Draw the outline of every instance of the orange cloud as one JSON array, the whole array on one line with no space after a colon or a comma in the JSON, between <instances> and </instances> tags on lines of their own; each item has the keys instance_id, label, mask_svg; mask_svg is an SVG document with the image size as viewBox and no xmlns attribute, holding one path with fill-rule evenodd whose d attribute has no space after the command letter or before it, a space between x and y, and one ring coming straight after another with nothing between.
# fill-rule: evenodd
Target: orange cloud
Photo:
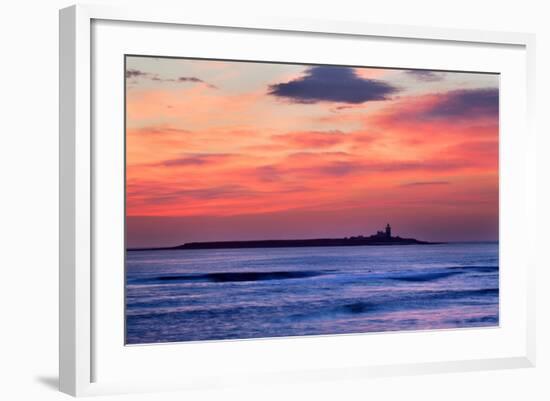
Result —
<instances>
[{"instance_id":1,"label":"orange cloud","mask_svg":"<svg viewBox=\"0 0 550 401\"><path fill-rule=\"evenodd\" d=\"M396 216L405 224L427 224L424 215L443 221L446 214L457 227L472 221L493 221L498 214L498 101L495 106L495 90L481 88L477 91L454 90L426 95L402 97L373 104L341 108L338 103L298 104L273 100L263 89L240 93L227 93L221 88L214 90L203 85L165 89L129 89L127 100L127 215L188 218L246 219L252 215L273 216L270 225L280 221L303 221L314 226L317 219L328 216L324 224L336 224L336 218L350 221L379 215ZM368 79L390 79L395 70L356 70L357 76ZM253 233L263 232L259 222Z\"/></svg>"},{"instance_id":2,"label":"orange cloud","mask_svg":"<svg viewBox=\"0 0 550 401\"><path fill-rule=\"evenodd\" d=\"M274 141L286 144L286 145L297 149L306 148L321 148L332 147L343 143L349 140L349 136L342 132L338 131L328 131L326 132L316 131L310 132L297 132L285 134L275 135L271 137Z\"/></svg>"}]
</instances>

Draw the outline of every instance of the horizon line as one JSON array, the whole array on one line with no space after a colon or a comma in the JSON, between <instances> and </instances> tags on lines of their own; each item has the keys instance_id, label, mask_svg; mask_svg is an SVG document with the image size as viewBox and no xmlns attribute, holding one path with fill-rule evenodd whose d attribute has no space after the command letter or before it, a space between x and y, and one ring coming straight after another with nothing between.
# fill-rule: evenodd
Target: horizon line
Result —
<instances>
[{"instance_id":1,"label":"horizon line","mask_svg":"<svg viewBox=\"0 0 550 401\"><path fill-rule=\"evenodd\" d=\"M352 237L332 238L327 237L325 238L310 238L288 239L272 239L250 240L220 240L198 241L191 241L180 243L173 245L162 245L125 247L125 251L144 250L158 250L167 249L165 250L176 248L188 244L212 243L235 242L252 242L285 241L296 241L319 240L342 239L357 238L360 236L350 236ZM426 241L436 244L440 244L481 243L499 243L499 239L494 240L463 240L431 241ZM410 238L401 238L405 240ZM362 237L366 239L370 237Z\"/></svg>"}]
</instances>

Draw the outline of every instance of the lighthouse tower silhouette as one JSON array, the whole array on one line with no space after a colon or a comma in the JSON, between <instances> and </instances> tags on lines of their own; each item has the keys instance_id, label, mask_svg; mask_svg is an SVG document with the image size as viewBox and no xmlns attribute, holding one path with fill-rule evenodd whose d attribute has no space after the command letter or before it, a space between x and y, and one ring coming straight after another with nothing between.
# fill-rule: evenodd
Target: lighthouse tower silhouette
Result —
<instances>
[{"instance_id":1,"label":"lighthouse tower silhouette","mask_svg":"<svg viewBox=\"0 0 550 401\"><path fill-rule=\"evenodd\" d=\"M391 237L391 227L389 223L386 226L385 230L386 238L390 239Z\"/></svg>"}]
</instances>

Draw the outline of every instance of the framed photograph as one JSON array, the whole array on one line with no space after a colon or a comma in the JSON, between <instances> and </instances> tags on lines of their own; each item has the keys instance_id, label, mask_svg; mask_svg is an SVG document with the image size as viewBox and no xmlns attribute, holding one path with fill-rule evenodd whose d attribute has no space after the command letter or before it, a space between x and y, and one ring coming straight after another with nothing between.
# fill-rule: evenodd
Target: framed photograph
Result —
<instances>
[{"instance_id":1,"label":"framed photograph","mask_svg":"<svg viewBox=\"0 0 550 401\"><path fill-rule=\"evenodd\" d=\"M267 383L533 366L535 361L533 256L529 234L535 231L534 137L530 129L533 95L533 35L469 31L342 22L259 19L237 21L134 9L74 6L60 12L60 204L60 390L73 395L202 388L258 382Z\"/></svg>"}]
</instances>

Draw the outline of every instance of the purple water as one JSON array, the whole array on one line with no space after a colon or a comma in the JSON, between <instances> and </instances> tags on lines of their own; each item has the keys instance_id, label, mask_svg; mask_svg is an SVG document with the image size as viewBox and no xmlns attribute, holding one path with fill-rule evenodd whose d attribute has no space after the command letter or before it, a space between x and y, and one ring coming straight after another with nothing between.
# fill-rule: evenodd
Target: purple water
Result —
<instances>
[{"instance_id":1,"label":"purple water","mask_svg":"<svg viewBox=\"0 0 550 401\"><path fill-rule=\"evenodd\" d=\"M126 307L127 344L331 334L493 326L499 323L499 288L498 243L456 243L441 245L375 246L340 247L148 251L127 252Z\"/></svg>"}]
</instances>

